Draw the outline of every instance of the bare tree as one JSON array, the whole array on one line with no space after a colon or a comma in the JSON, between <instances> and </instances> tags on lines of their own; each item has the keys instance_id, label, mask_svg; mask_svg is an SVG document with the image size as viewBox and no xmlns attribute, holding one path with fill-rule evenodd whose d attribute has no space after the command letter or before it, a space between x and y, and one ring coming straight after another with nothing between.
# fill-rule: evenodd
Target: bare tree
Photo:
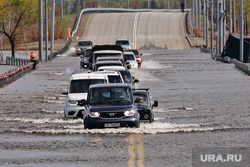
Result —
<instances>
[{"instance_id":1,"label":"bare tree","mask_svg":"<svg viewBox=\"0 0 250 167\"><path fill-rule=\"evenodd\" d=\"M38 19L38 1L36 0L1 0L0 3L0 33L4 34L8 39L11 45L12 55L12 57L15 57L15 47L17 36L23 33L23 30L36 23L37 23Z\"/></svg>"}]
</instances>

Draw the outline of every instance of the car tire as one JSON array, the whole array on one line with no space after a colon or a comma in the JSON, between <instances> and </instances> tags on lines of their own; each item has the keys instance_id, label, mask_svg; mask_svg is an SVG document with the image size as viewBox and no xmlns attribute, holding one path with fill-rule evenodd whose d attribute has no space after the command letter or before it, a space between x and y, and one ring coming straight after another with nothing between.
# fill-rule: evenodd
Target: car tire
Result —
<instances>
[{"instance_id":1,"label":"car tire","mask_svg":"<svg viewBox=\"0 0 250 167\"><path fill-rule=\"evenodd\" d=\"M153 112L150 116L149 124L150 123L154 122L154 115Z\"/></svg>"},{"instance_id":2,"label":"car tire","mask_svg":"<svg viewBox=\"0 0 250 167\"><path fill-rule=\"evenodd\" d=\"M84 129L89 129L89 127L87 123L84 123Z\"/></svg>"}]
</instances>

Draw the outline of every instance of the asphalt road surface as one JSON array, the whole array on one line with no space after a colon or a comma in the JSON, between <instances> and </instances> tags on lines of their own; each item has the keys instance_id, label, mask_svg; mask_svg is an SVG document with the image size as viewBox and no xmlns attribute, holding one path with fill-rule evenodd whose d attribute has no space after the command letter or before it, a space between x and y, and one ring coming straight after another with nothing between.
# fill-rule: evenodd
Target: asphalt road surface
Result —
<instances>
[{"instance_id":1,"label":"asphalt road surface","mask_svg":"<svg viewBox=\"0 0 250 167\"><path fill-rule=\"evenodd\" d=\"M249 130L250 116L249 111L250 77L238 70L233 65L211 60L210 54L200 53L198 49L179 50L163 49L146 49L141 51L143 55L143 62L140 69L132 71L133 75L141 81L135 87L142 88L149 88L153 100L159 100L159 106L154 108L155 116L155 122L151 124L144 121L138 129L134 128L100 129L87 130L83 128L83 121L79 119L65 119L63 115L63 105L66 97L60 94L61 89L67 88L70 76L75 73L87 71L79 69L80 59L72 55L71 51L56 58L52 62L40 63L37 69L8 85L0 89L0 166L16 166L21 167L32 166L96 166L106 167L129 166L150 167L154 166L161 167L172 166L191 167L193 162L200 161L199 157L192 158L192 154L197 148L202 147L219 151L215 154L222 154L223 147L231 148L248 148L250 144L250 135ZM211 165L216 166L247 166L250 162L245 162L249 155L239 151L243 156L242 162L235 163L231 162L225 162L217 164L205 162L201 166ZM129 13L125 18L130 17Z\"/></svg>"},{"instance_id":2,"label":"asphalt road surface","mask_svg":"<svg viewBox=\"0 0 250 167\"><path fill-rule=\"evenodd\" d=\"M133 47L138 49L145 48L150 49L148 48L174 49L174 50L181 49L186 49L190 48L189 42L185 39L186 33L184 24L185 14L178 12L143 12L141 13L130 13L126 14L122 13L107 13L93 14L89 22L87 31L83 33L81 39L90 40L95 44L115 44L116 39L123 38L127 38L133 43Z\"/></svg>"}]
</instances>

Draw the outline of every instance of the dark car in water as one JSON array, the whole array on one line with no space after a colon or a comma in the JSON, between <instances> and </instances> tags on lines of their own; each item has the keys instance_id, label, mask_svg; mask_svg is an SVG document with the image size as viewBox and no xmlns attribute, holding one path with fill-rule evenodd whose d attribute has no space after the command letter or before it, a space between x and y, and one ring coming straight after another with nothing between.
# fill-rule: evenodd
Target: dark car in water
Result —
<instances>
[{"instance_id":1,"label":"dark car in water","mask_svg":"<svg viewBox=\"0 0 250 167\"><path fill-rule=\"evenodd\" d=\"M90 47L94 46L93 45L92 41L85 41L79 40L81 41L78 41L76 48L76 54L79 55L83 54L83 53L85 49L85 48Z\"/></svg>"},{"instance_id":2,"label":"dark car in water","mask_svg":"<svg viewBox=\"0 0 250 167\"><path fill-rule=\"evenodd\" d=\"M114 84L98 84L90 86L88 94L87 101L82 100L77 104L81 105L85 105L86 109L83 117L84 121L84 129L101 128L105 128L128 127L134 127L138 128L140 125L140 116L135 105L133 96L133 92L129 84L119 83Z\"/></svg>"},{"instance_id":3,"label":"dark car in water","mask_svg":"<svg viewBox=\"0 0 250 167\"><path fill-rule=\"evenodd\" d=\"M154 118L153 107L158 107L158 101L154 101L153 105L151 102L149 90L148 88L144 89L133 89L133 94L138 111L140 115L140 119L143 120L149 120L150 123L154 121Z\"/></svg>"},{"instance_id":4,"label":"dark car in water","mask_svg":"<svg viewBox=\"0 0 250 167\"><path fill-rule=\"evenodd\" d=\"M81 60L80 63L80 68L86 68L84 69L89 68L89 62L92 52L92 48L90 47L86 48L85 48L82 54L83 55L80 55Z\"/></svg>"}]
</instances>

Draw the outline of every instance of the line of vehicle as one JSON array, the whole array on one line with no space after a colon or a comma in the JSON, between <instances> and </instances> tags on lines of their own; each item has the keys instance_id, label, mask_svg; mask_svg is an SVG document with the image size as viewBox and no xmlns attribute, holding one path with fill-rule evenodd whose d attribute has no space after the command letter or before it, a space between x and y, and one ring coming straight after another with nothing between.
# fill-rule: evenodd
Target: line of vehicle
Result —
<instances>
[{"instance_id":1,"label":"line of vehicle","mask_svg":"<svg viewBox=\"0 0 250 167\"><path fill-rule=\"evenodd\" d=\"M134 18L133 31L133 48L136 49L137 47L136 43L137 45L137 26L139 15L142 13L140 12L141 13L136 13L136 14Z\"/></svg>"}]
</instances>

